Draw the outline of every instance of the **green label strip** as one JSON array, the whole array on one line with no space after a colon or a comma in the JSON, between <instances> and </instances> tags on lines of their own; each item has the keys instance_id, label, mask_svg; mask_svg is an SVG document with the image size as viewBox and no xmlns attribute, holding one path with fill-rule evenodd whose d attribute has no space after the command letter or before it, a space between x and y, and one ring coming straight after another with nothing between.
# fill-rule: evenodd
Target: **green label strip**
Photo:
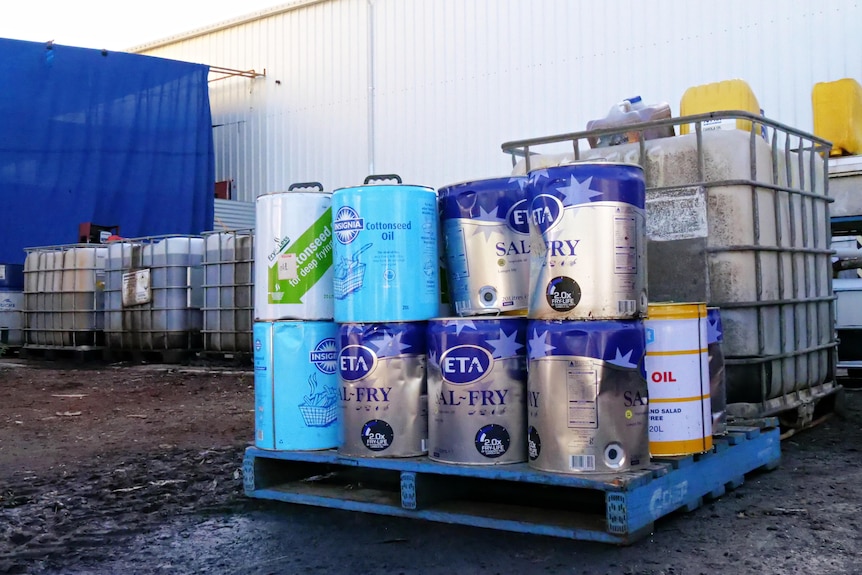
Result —
<instances>
[{"instance_id":1,"label":"green label strip","mask_svg":"<svg viewBox=\"0 0 862 575\"><path fill-rule=\"evenodd\" d=\"M302 298L324 275L332 267L333 255L331 220L331 208L329 208L305 231L282 251L268 270L268 303L273 304L295 304L302 303ZM282 262L282 254L294 254L296 277L292 279L279 279L279 266Z\"/></svg>"}]
</instances>

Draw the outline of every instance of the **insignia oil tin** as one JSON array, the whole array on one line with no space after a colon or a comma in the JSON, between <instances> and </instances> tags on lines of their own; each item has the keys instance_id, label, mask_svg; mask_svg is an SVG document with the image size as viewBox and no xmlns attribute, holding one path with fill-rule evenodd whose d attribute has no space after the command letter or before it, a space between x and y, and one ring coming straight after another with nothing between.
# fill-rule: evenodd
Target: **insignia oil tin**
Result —
<instances>
[{"instance_id":1,"label":"insignia oil tin","mask_svg":"<svg viewBox=\"0 0 862 575\"><path fill-rule=\"evenodd\" d=\"M336 366L336 345L337 325L331 322L291 321L256 322L253 327L255 402L255 446L264 449L287 450L309 450L330 449L337 446L340 426Z\"/></svg>"},{"instance_id":2,"label":"insignia oil tin","mask_svg":"<svg viewBox=\"0 0 862 575\"><path fill-rule=\"evenodd\" d=\"M433 189L419 186L376 184L336 190L333 195L334 265L333 284L335 321L341 323L422 321L437 316L440 306L438 243L437 196Z\"/></svg>"}]
</instances>

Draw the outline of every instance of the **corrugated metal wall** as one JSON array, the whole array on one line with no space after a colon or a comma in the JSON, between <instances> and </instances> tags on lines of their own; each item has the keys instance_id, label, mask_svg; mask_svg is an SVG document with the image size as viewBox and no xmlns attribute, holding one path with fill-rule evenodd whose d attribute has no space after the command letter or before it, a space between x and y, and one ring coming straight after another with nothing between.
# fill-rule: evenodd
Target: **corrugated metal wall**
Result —
<instances>
[{"instance_id":1,"label":"corrugated metal wall","mask_svg":"<svg viewBox=\"0 0 862 575\"><path fill-rule=\"evenodd\" d=\"M255 227L256 217L255 211L256 207L254 202L237 201L220 199L214 199L214 221L213 230L222 231L240 229L249 229Z\"/></svg>"},{"instance_id":2,"label":"corrugated metal wall","mask_svg":"<svg viewBox=\"0 0 862 575\"><path fill-rule=\"evenodd\" d=\"M368 171L400 173L406 181L437 187L470 178L498 175L510 169L509 159L499 151L503 141L585 129L587 120L604 116L614 102L638 94L648 103L667 101L676 115L686 87L732 78L744 78L752 87L768 117L812 131L811 92L814 83L852 76L862 82L862 36L856 29L862 20L860 3L848 0L815 3L804 0L727 0L717 3L670 0L579 2L564 0L329 0L267 16L262 19L144 50L148 54L235 68L266 69L266 77L255 80L237 78L211 83L217 159L217 179L235 179L237 198L248 201L260 193L286 188L292 181L319 180L329 189L360 183Z\"/></svg>"}]
</instances>

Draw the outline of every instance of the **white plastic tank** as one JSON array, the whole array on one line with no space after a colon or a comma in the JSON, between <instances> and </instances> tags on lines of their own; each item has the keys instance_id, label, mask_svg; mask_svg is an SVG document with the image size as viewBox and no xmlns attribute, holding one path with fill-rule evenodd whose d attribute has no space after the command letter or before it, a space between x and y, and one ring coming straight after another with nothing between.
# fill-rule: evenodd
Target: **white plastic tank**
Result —
<instances>
[{"instance_id":1,"label":"white plastic tank","mask_svg":"<svg viewBox=\"0 0 862 575\"><path fill-rule=\"evenodd\" d=\"M24 282L24 266L20 264L0 264L0 351L4 346L19 347L23 344L23 308L24 298L23 294Z\"/></svg>"},{"instance_id":2,"label":"white plastic tank","mask_svg":"<svg viewBox=\"0 0 862 575\"><path fill-rule=\"evenodd\" d=\"M253 248L254 230L245 229L208 233L204 234L205 246L203 265L204 272L203 325L203 345L205 351L252 353L253 308L254 254Z\"/></svg>"},{"instance_id":3,"label":"white plastic tank","mask_svg":"<svg viewBox=\"0 0 862 575\"><path fill-rule=\"evenodd\" d=\"M33 312L39 309L42 297L45 292L44 287L44 274L40 268L40 262L44 262L44 253L39 251L29 251L26 256L24 266L24 296L23 311L25 315L23 324L26 331L25 343L35 343L36 337L39 332L41 316Z\"/></svg>"},{"instance_id":4,"label":"white plastic tank","mask_svg":"<svg viewBox=\"0 0 862 575\"><path fill-rule=\"evenodd\" d=\"M176 351L201 349L202 310L202 266L204 243L203 237L171 235L131 239L110 244L108 250L106 281L105 324L106 344L109 349L140 351Z\"/></svg>"},{"instance_id":5,"label":"white plastic tank","mask_svg":"<svg viewBox=\"0 0 862 575\"><path fill-rule=\"evenodd\" d=\"M103 346L104 306L103 291L107 250L104 246L87 244L72 244L59 246L28 248L24 266L24 315L25 347L90 349Z\"/></svg>"}]
</instances>

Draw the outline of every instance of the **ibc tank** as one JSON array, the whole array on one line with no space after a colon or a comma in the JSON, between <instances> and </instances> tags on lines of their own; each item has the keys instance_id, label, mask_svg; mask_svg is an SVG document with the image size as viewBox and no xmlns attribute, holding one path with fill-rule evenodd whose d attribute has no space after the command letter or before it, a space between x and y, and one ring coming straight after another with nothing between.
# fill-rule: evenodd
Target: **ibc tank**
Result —
<instances>
[{"instance_id":1,"label":"ibc tank","mask_svg":"<svg viewBox=\"0 0 862 575\"><path fill-rule=\"evenodd\" d=\"M69 244L71 245L28 248L24 266L24 347L39 348L68 348L85 349L103 346L104 308L104 285L107 248L90 244Z\"/></svg>"},{"instance_id":2,"label":"ibc tank","mask_svg":"<svg viewBox=\"0 0 862 575\"><path fill-rule=\"evenodd\" d=\"M202 268L204 241L200 236L169 235L131 239L109 244L106 277L106 346L111 349L138 351L156 351L169 350L180 351L200 349L202 344L201 331L203 322L202 305Z\"/></svg>"},{"instance_id":3,"label":"ibc tank","mask_svg":"<svg viewBox=\"0 0 862 575\"><path fill-rule=\"evenodd\" d=\"M835 340L832 319L833 300L829 246L830 226L824 168L826 143L808 134L754 115L720 113L716 116L743 117L767 126L767 136L742 130L710 131L663 139L594 150L579 150L579 158L640 163L645 169L647 182L648 290L650 301L703 301L722 309L727 377L728 414L749 416L774 414L804 400L801 394L832 380ZM571 155L540 159L541 165L553 165L573 159ZM588 139L589 131L566 136L565 140ZM702 118L676 118L677 123L701 122ZM524 160L514 168L515 175L525 171Z\"/></svg>"},{"instance_id":4,"label":"ibc tank","mask_svg":"<svg viewBox=\"0 0 862 575\"><path fill-rule=\"evenodd\" d=\"M203 346L206 351L252 353L254 254L253 249L254 229L244 229L208 233L204 234L205 247L203 263L204 276L203 327Z\"/></svg>"},{"instance_id":5,"label":"ibc tank","mask_svg":"<svg viewBox=\"0 0 862 575\"><path fill-rule=\"evenodd\" d=\"M7 346L20 347L23 343L23 307L24 269L22 264L0 264L0 346Z\"/></svg>"}]
</instances>

